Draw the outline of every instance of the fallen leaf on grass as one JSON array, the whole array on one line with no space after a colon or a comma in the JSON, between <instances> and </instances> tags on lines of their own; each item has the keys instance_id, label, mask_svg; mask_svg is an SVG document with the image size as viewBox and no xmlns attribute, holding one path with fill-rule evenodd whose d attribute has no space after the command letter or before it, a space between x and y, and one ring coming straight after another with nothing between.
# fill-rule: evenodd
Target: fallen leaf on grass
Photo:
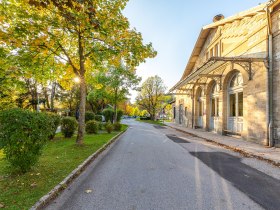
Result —
<instances>
[{"instance_id":1,"label":"fallen leaf on grass","mask_svg":"<svg viewBox=\"0 0 280 210\"><path fill-rule=\"evenodd\" d=\"M88 193L92 193L92 190L91 189L87 189L86 191L85 189L85 193L90 194Z\"/></svg>"},{"instance_id":2,"label":"fallen leaf on grass","mask_svg":"<svg viewBox=\"0 0 280 210\"><path fill-rule=\"evenodd\" d=\"M34 188L38 186L37 185L35 181L34 184L33 182L30 186Z\"/></svg>"},{"instance_id":3,"label":"fallen leaf on grass","mask_svg":"<svg viewBox=\"0 0 280 210\"><path fill-rule=\"evenodd\" d=\"M0 204L0 208L5 208L5 205L1 203Z\"/></svg>"}]
</instances>

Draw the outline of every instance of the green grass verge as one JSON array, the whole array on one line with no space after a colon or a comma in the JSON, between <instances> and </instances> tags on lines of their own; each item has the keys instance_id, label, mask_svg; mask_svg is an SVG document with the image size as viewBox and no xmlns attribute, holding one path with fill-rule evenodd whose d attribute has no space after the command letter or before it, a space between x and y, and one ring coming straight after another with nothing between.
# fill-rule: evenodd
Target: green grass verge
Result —
<instances>
[{"instance_id":1,"label":"green grass verge","mask_svg":"<svg viewBox=\"0 0 280 210\"><path fill-rule=\"evenodd\" d=\"M5 209L17 210L20 209L28 209L33 205L44 195L59 183L73 170L87 158L105 144L119 132L112 132L111 134L103 133L92 135L86 135L84 139L84 146L79 146L75 145L75 137L68 139L63 138L60 133L56 136L54 141L48 142L43 151L43 153L39 160L38 164L29 172L23 175L18 175L12 174L7 161L4 159L4 155L0 150L0 204L5 205ZM125 130L128 126L123 125L121 130Z\"/></svg>"},{"instance_id":2,"label":"green grass verge","mask_svg":"<svg viewBox=\"0 0 280 210\"><path fill-rule=\"evenodd\" d=\"M140 120L140 118L137 118L136 121L147 123L152 124L163 126L165 126L165 124L160 121L146 120Z\"/></svg>"}]
</instances>

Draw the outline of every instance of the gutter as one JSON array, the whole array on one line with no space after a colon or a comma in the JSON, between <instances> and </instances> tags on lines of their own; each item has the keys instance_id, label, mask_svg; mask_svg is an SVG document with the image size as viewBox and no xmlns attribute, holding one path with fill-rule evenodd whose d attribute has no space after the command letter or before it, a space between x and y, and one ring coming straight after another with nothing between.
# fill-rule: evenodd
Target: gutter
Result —
<instances>
[{"instance_id":1,"label":"gutter","mask_svg":"<svg viewBox=\"0 0 280 210\"><path fill-rule=\"evenodd\" d=\"M272 2L270 3L269 3L266 9L267 14L268 28L268 42L267 47L268 61L267 80L267 109L268 107L267 114L267 134L268 132L267 138L266 145L270 147L274 147L274 141L273 132L274 128L273 109L273 37L272 30L271 15L271 11L269 7Z\"/></svg>"},{"instance_id":2,"label":"gutter","mask_svg":"<svg viewBox=\"0 0 280 210\"><path fill-rule=\"evenodd\" d=\"M195 121L194 116L194 99L195 101L194 93L195 91L193 86L192 95L192 129L194 129L194 119Z\"/></svg>"}]
</instances>

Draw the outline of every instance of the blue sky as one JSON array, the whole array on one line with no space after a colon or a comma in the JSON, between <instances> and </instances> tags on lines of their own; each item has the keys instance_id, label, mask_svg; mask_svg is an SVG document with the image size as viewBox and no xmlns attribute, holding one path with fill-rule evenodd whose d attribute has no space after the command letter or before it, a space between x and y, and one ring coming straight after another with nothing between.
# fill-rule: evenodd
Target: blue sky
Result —
<instances>
[{"instance_id":1,"label":"blue sky","mask_svg":"<svg viewBox=\"0 0 280 210\"><path fill-rule=\"evenodd\" d=\"M149 59L146 63L140 65L137 69L137 74L142 77L143 81L150 76L158 75L163 79L166 86L170 89L181 77L197 38L202 27L212 22L213 17L218 14L222 14L227 17L248 9L266 1L262 0L190 0L130 0L127 5L124 11L124 15L128 18L131 24L131 27L135 27L137 31L141 32L145 43L152 42L153 46L158 53L157 57L153 59ZM133 102L137 92L132 92L131 98Z\"/></svg>"}]
</instances>

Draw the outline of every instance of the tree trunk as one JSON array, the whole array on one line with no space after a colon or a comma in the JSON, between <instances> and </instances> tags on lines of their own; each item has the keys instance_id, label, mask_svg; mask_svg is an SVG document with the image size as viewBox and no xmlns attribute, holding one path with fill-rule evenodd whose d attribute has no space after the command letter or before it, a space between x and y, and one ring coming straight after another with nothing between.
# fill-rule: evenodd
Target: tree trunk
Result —
<instances>
[{"instance_id":1,"label":"tree trunk","mask_svg":"<svg viewBox=\"0 0 280 210\"><path fill-rule=\"evenodd\" d=\"M114 101L114 118L113 122L116 123L117 121L117 96L118 92L116 88L115 92Z\"/></svg>"},{"instance_id":2,"label":"tree trunk","mask_svg":"<svg viewBox=\"0 0 280 210\"><path fill-rule=\"evenodd\" d=\"M78 133L77 137L76 142L78 145L82 145L83 143L85 131L85 119L86 99L86 90L85 71L86 73L85 65L84 48L82 42L82 37L80 32L79 31L78 38L78 42L79 46L78 50L79 58L79 64L80 68L78 72L79 72L80 86L80 96L79 113L79 117L78 121L79 121L78 129Z\"/></svg>"},{"instance_id":3,"label":"tree trunk","mask_svg":"<svg viewBox=\"0 0 280 210\"><path fill-rule=\"evenodd\" d=\"M96 111L94 107L94 104L90 102L89 103L89 104L93 113L97 112Z\"/></svg>"},{"instance_id":4,"label":"tree trunk","mask_svg":"<svg viewBox=\"0 0 280 210\"><path fill-rule=\"evenodd\" d=\"M52 112L54 109L54 100L56 92L56 82L53 82L52 84L51 97L51 101L50 108Z\"/></svg>"},{"instance_id":5,"label":"tree trunk","mask_svg":"<svg viewBox=\"0 0 280 210\"><path fill-rule=\"evenodd\" d=\"M48 109L50 109L49 97L47 87L44 87L43 89L44 95L46 102L45 103Z\"/></svg>"},{"instance_id":6,"label":"tree trunk","mask_svg":"<svg viewBox=\"0 0 280 210\"><path fill-rule=\"evenodd\" d=\"M156 119L155 120L156 116L156 112L154 108L152 111L152 120L155 121Z\"/></svg>"},{"instance_id":7,"label":"tree trunk","mask_svg":"<svg viewBox=\"0 0 280 210\"><path fill-rule=\"evenodd\" d=\"M115 111L114 116L114 123L118 122L117 121L117 104L115 102L114 109L114 113Z\"/></svg>"},{"instance_id":8,"label":"tree trunk","mask_svg":"<svg viewBox=\"0 0 280 210\"><path fill-rule=\"evenodd\" d=\"M76 142L78 145L82 145L83 143L84 136L85 130L85 116L86 98L86 85L84 75L81 75L80 78L80 97L79 112L79 116L78 123L79 121L78 129L78 133L77 137Z\"/></svg>"}]
</instances>

